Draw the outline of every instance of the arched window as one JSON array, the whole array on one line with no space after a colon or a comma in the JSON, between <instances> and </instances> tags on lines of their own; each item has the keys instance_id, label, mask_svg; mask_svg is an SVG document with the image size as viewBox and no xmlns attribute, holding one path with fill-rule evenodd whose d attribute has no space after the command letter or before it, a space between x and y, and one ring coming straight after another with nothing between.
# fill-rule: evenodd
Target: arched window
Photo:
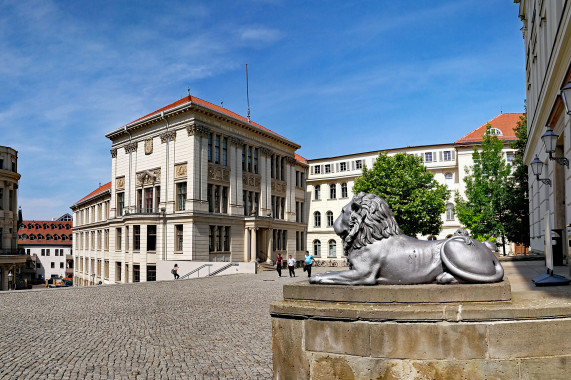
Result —
<instances>
[{"instance_id":1,"label":"arched window","mask_svg":"<svg viewBox=\"0 0 571 380\"><path fill-rule=\"evenodd\" d=\"M448 189L452 189L454 183L453 174L451 173L446 173L445 176L445 185L446 185Z\"/></svg>"},{"instance_id":2,"label":"arched window","mask_svg":"<svg viewBox=\"0 0 571 380\"><path fill-rule=\"evenodd\" d=\"M22 240L27 240L28 239L28 235L27 234L23 234L22 236Z\"/></svg>"},{"instance_id":3,"label":"arched window","mask_svg":"<svg viewBox=\"0 0 571 380\"><path fill-rule=\"evenodd\" d=\"M436 236L433 235L429 235L431 236L428 236L427 240L437 240Z\"/></svg>"},{"instance_id":4,"label":"arched window","mask_svg":"<svg viewBox=\"0 0 571 380\"><path fill-rule=\"evenodd\" d=\"M314 240L313 245L314 254L312 255L315 257L321 257L321 244L320 240Z\"/></svg>"},{"instance_id":5,"label":"arched window","mask_svg":"<svg viewBox=\"0 0 571 380\"><path fill-rule=\"evenodd\" d=\"M314 226L316 227L320 227L321 225L321 215L319 211L316 211L314 214Z\"/></svg>"},{"instance_id":6,"label":"arched window","mask_svg":"<svg viewBox=\"0 0 571 380\"><path fill-rule=\"evenodd\" d=\"M503 133L497 128L490 128L487 132L488 135L493 136L503 136Z\"/></svg>"},{"instance_id":7,"label":"arched window","mask_svg":"<svg viewBox=\"0 0 571 380\"><path fill-rule=\"evenodd\" d=\"M330 187L330 199L336 199L336 184L331 184L329 185Z\"/></svg>"},{"instance_id":8,"label":"arched window","mask_svg":"<svg viewBox=\"0 0 571 380\"><path fill-rule=\"evenodd\" d=\"M53 238L55 239L53 240L57 240L56 241L60 239L60 236L58 234L54 234Z\"/></svg>"},{"instance_id":9,"label":"arched window","mask_svg":"<svg viewBox=\"0 0 571 380\"><path fill-rule=\"evenodd\" d=\"M49 229L49 225L46 223L44 223L43 226L44 229Z\"/></svg>"},{"instance_id":10,"label":"arched window","mask_svg":"<svg viewBox=\"0 0 571 380\"><path fill-rule=\"evenodd\" d=\"M36 239L36 235L34 234L30 234L30 240L35 240Z\"/></svg>"},{"instance_id":11,"label":"arched window","mask_svg":"<svg viewBox=\"0 0 571 380\"><path fill-rule=\"evenodd\" d=\"M320 200L320 185L316 185L314 189L314 199L316 200Z\"/></svg>"},{"instance_id":12,"label":"arched window","mask_svg":"<svg viewBox=\"0 0 571 380\"><path fill-rule=\"evenodd\" d=\"M341 198L347 198L348 196L347 187L347 183L342 183L341 186Z\"/></svg>"},{"instance_id":13,"label":"arched window","mask_svg":"<svg viewBox=\"0 0 571 380\"><path fill-rule=\"evenodd\" d=\"M43 240L44 236L42 234L38 234L37 237L38 240Z\"/></svg>"},{"instance_id":14,"label":"arched window","mask_svg":"<svg viewBox=\"0 0 571 380\"><path fill-rule=\"evenodd\" d=\"M330 239L328 244L329 246L328 254L328 257L336 257L336 241L332 239L331 241Z\"/></svg>"},{"instance_id":15,"label":"arched window","mask_svg":"<svg viewBox=\"0 0 571 380\"><path fill-rule=\"evenodd\" d=\"M327 211L326 215L327 219L327 225L328 227L332 227L333 225L333 212L331 211Z\"/></svg>"},{"instance_id":16,"label":"arched window","mask_svg":"<svg viewBox=\"0 0 571 380\"><path fill-rule=\"evenodd\" d=\"M450 221L454 220L454 206L452 203L448 203L446 206L446 220Z\"/></svg>"},{"instance_id":17,"label":"arched window","mask_svg":"<svg viewBox=\"0 0 571 380\"><path fill-rule=\"evenodd\" d=\"M52 240L52 235L51 234L47 234L46 236L46 240Z\"/></svg>"}]
</instances>

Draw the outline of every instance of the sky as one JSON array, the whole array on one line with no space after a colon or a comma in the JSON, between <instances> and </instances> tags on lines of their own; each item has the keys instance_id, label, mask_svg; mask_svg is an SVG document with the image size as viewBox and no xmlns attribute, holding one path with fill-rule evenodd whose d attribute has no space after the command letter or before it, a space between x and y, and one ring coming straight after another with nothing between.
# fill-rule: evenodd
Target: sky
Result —
<instances>
[{"instance_id":1,"label":"sky","mask_svg":"<svg viewBox=\"0 0 571 380\"><path fill-rule=\"evenodd\" d=\"M510 0L361 0L344 1L250 0L168 1L146 0L127 1L117 0L0 0L0 144L18 150L19 191L17 199L25 220L51 220L71 211L69 207L102 184L111 181L111 142L105 134L189 94L247 116L245 64L247 68L251 119L301 145L297 153L309 159L408 146L451 143L502 112L524 112L525 91L524 47L517 5Z\"/></svg>"}]
</instances>

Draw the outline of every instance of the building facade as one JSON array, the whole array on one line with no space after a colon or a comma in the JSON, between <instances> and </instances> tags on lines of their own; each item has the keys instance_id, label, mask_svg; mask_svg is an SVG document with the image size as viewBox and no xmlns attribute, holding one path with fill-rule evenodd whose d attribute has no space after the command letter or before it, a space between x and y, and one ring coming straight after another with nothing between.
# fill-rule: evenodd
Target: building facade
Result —
<instances>
[{"instance_id":1,"label":"building facade","mask_svg":"<svg viewBox=\"0 0 571 380\"><path fill-rule=\"evenodd\" d=\"M268 129L226 109L194 97L189 96L149 114L106 135L111 141L111 181L71 206L74 213L73 246L76 279L78 284L150 281L158 278L175 263L198 262L245 262L272 261L279 252L301 258L305 249L306 231L305 209L307 204L305 186L307 171L307 161L295 153L300 146Z\"/></svg>"},{"instance_id":2,"label":"building facade","mask_svg":"<svg viewBox=\"0 0 571 380\"><path fill-rule=\"evenodd\" d=\"M18 182L21 176L17 171L17 166L18 152L10 147L0 146L0 290L7 290L12 288L15 283L21 267L25 265L26 259L26 255L17 249L18 224L17 197Z\"/></svg>"},{"instance_id":3,"label":"building facade","mask_svg":"<svg viewBox=\"0 0 571 380\"><path fill-rule=\"evenodd\" d=\"M560 265L569 261L569 240L571 236L571 174L569 166L552 158L571 158L571 123L570 110L566 107L561 90L571 81L571 2L563 0L542 1L538 0L514 0L519 6L519 16L523 25L521 29L524 41L526 72L528 140L524 159L529 168L530 244L532 250L539 253L544 253L546 240L554 239L560 241L560 252L554 252L554 259ZM554 152L549 155L541 137L551 128L558 137ZM533 172L531 164L536 158L543 164L541 173L538 177ZM546 233L547 224L552 231Z\"/></svg>"},{"instance_id":4,"label":"building facade","mask_svg":"<svg viewBox=\"0 0 571 380\"><path fill-rule=\"evenodd\" d=\"M20 226L18 234L18 247L24 250L30 259L31 263L27 263L26 272L32 272L34 278L28 278L29 281L36 282L46 279L53 278L68 278L73 276L73 258L71 250L72 246L72 221L57 220L47 221L23 221Z\"/></svg>"},{"instance_id":5,"label":"building facade","mask_svg":"<svg viewBox=\"0 0 571 380\"><path fill-rule=\"evenodd\" d=\"M361 176L363 167L371 168L381 151L390 156L400 153L412 154L421 158L424 164L438 182L446 185L451 192L446 205L446 210L442 217L443 224L439 235L417 236L422 239L443 239L451 236L461 225L454 213L454 194L457 190L464 196L465 186L464 179L466 175L465 168L473 165L472 154L481 143L488 124L492 127L490 131L504 142L503 157L509 162L513 161L514 151L508 144L517 138L513 130L523 114L519 113L501 114L467 134L453 143L401 148L359 153L348 155L308 160L309 172L307 183L308 199L310 199L307 245L317 259L330 260L344 260L342 240L333 230L334 220L340 215L342 207L353 197L353 187L355 179Z\"/></svg>"}]
</instances>

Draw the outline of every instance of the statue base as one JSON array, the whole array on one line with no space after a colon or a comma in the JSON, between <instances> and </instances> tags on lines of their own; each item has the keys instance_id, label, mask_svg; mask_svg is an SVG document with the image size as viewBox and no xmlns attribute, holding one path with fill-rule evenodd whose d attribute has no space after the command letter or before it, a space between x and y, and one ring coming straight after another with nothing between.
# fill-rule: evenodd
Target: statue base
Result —
<instances>
[{"instance_id":1,"label":"statue base","mask_svg":"<svg viewBox=\"0 0 571 380\"><path fill-rule=\"evenodd\" d=\"M311 285L306 282L284 285L284 300L271 304L274 379L421 379L450 378L483 379L566 378L571 371L571 302L569 297L553 296L532 292L512 294L507 277L503 282L490 284L344 286L330 285Z\"/></svg>"}]
</instances>

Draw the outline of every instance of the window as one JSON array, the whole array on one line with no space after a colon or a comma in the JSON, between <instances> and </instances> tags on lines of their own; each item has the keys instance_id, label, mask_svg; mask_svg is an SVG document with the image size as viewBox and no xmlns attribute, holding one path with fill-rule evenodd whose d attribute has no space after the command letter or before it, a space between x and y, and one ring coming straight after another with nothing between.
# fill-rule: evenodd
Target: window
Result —
<instances>
[{"instance_id":1,"label":"window","mask_svg":"<svg viewBox=\"0 0 571 380\"><path fill-rule=\"evenodd\" d=\"M454 206L452 203L448 203L446 207L446 220L450 221L454 220Z\"/></svg>"},{"instance_id":2,"label":"window","mask_svg":"<svg viewBox=\"0 0 571 380\"><path fill-rule=\"evenodd\" d=\"M315 165L314 168L314 173L317 174L321 174L321 169L320 165Z\"/></svg>"},{"instance_id":3,"label":"window","mask_svg":"<svg viewBox=\"0 0 571 380\"><path fill-rule=\"evenodd\" d=\"M343 198L347 198L348 196L347 187L347 183L342 183L341 186L341 197Z\"/></svg>"},{"instance_id":4,"label":"window","mask_svg":"<svg viewBox=\"0 0 571 380\"><path fill-rule=\"evenodd\" d=\"M156 225L148 225L147 228L147 251L156 251Z\"/></svg>"},{"instance_id":5,"label":"window","mask_svg":"<svg viewBox=\"0 0 571 380\"><path fill-rule=\"evenodd\" d=\"M327 211L326 215L327 219L327 225L328 227L332 227L334 222L333 219L333 212L331 211Z\"/></svg>"},{"instance_id":6,"label":"window","mask_svg":"<svg viewBox=\"0 0 571 380\"><path fill-rule=\"evenodd\" d=\"M497 128L489 128L486 133L491 136L503 136L503 133Z\"/></svg>"},{"instance_id":7,"label":"window","mask_svg":"<svg viewBox=\"0 0 571 380\"><path fill-rule=\"evenodd\" d=\"M0 210L3 210L3 204L4 202L3 203L4 198L3 195L3 191L4 189L0 187Z\"/></svg>"},{"instance_id":8,"label":"window","mask_svg":"<svg viewBox=\"0 0 571 380\"><path fill-rule=\"evenodd\" d=\"M123 215L124 201L124 192L120 192L118 193L117 194L117 216L119 216Z\"/></svg>"},{"instance_id":9,"label":"window","mask_svg":"<svg viewBox=\"0 0 571 380\"><path fill-rule=\"evenodd\" d=\"M153 211L153 188L145 188L144 190L145 198L144 208L145 207L144 213L152 213Z\"/></svg>"},{"instance_id":10,"label":"window","mask_svg":"<svg viewBox=\"0 0 571 380\"><path fill-rule=\"evenodd\" d=\"M513 163L514 159L514 154L512 153L506 153L506 161L509 163Z\"/></svg>"},{"instance_id":11,"label":"window","mask_svg":"<svg viewBox=\"0 0 571 380\"><path fill-rule=\"evenodd\" d=\"M448 189L452 189L454 181L453 178L453 174L451 173L446 173L445 176L445 185L446 185Z\"/></svg>"},{"instance_id":12,"label":"window","mask_svg":"<svg viewBox=\"0 0 571 380\"><path fill-rule=\"evenodd\" d=\"M187 195L187 186L186 182L179 182L181 183L176 183L176 207L177 211L181 211L185 210L185 206Z\"/></svg>"},{"instance_id":13,"label":"window","mask_svg":"<svg viewBox=\"0 0 571 380\"><path fill-rule=\"evenodd\" d=\"M432 152L426 152L424 155L424 162L432 162L433 158L432 156Z\"/></svg>"},{"instance_id":14,"label":"window","mask_svg":"<svg viewBox=\"0 0 571 380\"><path fill-rule=\"evenodd\" d=\"M121 228L116 228L116 250L121 250L122 230Z\"/></svg>"},{"instance_id":15,"label":"window","mask_svg":"<svg viewBox=\"0 0 571 380\"><path fill-rule=\"evenodd\" d=\"M117 281L121 281L121 271L122 267L121 262L116 262L115 280Z\"/></svg>"},{"instance_id":16,"label":"window","mask_svg":"<svg viewBox=\"0 0 571 380\"><path fill-rule=\"evenodd\" d=\"M216 252L230 252L230 226L215 226L211 225L209 228L209 250L211 253Z\"/></svg>"},{"instance_id":17,"label":"window","mask_svg":"<svg viewBox=\"0 0 571 380\"><path fill-rule=\"evenodd\" d=\"M325 174L331 173L331 164L325 164L324 167Z\"/></svg>"},{"instance_id":18,"label":"window","mask_svg":"<svg viewBox=\"0 0 571 380\"><path fill-rule=\"evenodd\" d=\"M176 235L175 246L175 250L178 251L183 251L183 225L175 225Z\"/></svg>"},{"instance_id":19,"label":"window","mask_svg":"<svg viewBox=\"0 0 571 380\"><path fill-rule=\"evenodd\" d=\"M347 170L347 166L346 162L341 162L340 165L340 171L345 171Z\"/></svg>"},{"instance_id":20,"label":"window","mask_svg":"<svg viewBox=\"0 0 571 380\"><path fill-rule=\"evenodd\" d=\"M320 227L321 225L321 215L319 211L316 211L314 214L314 226L316 227Z\"/></svg>"},{"instance_id":21,"label":"window","mask_svg":"<svg viewBox=\"0 0 571 380\"><path fill-rule=\"evenodd\" d=\"M55 263L53 262L49 263L51 264L51 268L55 268Z\"/></svg>"},{"instance_id":22,"label":"window","mask_svg":"<svg viewBox=\"0 0 571 380\"><path fill-rule=\"evenodd\" d=\"M13 190L9 190L9 203L8 207L9 211L13 211L13 192L14 194Z\"/></svg>"},{"instance_id":23,"label":"window","mask_svg":"<svg viewBox=\"0 0 571 380\"><path fill-rule=\"evenodd\" d=\"M222 140L222 164L223 166L227 166L227 151L228 139L227 137L223 137Z\"/></svg>"},{"instance_id":24,"label":"window","mask_svg":"<svg viewBox=\"0 0 571 380\"><path fill-rule=\"evenodd\" d=\"M451 152L449 151L444 151L443 153L444 161L450 161L452 160L451 156Z\"/></svg>"},{"instance_id":25,"label":"window","mask_svg":"<svg viewBox=\"0 0 571 380\"><path fill-rule=\"evenodd\" d=\"M156 186L155 189L155 209L157 213L159 211L160 203L160 186Z\"/></svg>"},{"instance_id":26,"label":"window","mask_svg":"<svg viewBox=\"0 0 571 380\"><path fill-rule=\"evenodd\" d=\"M45 256L45 249L41 249L41 256Z\"/></svg>"},{"instance_id":27,"label":"window","mask_svg":"<svg viewBox=\"0 0 571 380\"><path fill-rule=\"evenodd\" d=\"M62 262L60 262L60 269L63 269L64 267L64 263Z\"/></svg>"},{"instance_id":28,"label":"window","mask_svg":"<svg viewBox=\"0 0 571 380\"><path fill-rule=\"evenodd\" d=\"M320 185L316 185L314 189L314 199L316 200L320 200Z\"/></svg>"},{"instance_id":29,"label":"window","mask_svg":"<svg viewBox=\"0 0 571 380\"><path fill-rule=\"evenodd\" d=\"M214 154L214 162L215 164L219 164L220 162L220 137L219 135L215 135L214 141L215 139L214 147L215 145Z\"/></svg>"},{"instance_id":30,"label":"window","mask_svg":"<svg viewBox=\"0 0 571 380\"><path fill-rule=\"evenodd\" d=\"M330 189L330 199L336 199L336 184L331 184L329 185Z\"/></svg>"},{"instance_id":31,"label":"window","mask_svg":"<svg viewBox=\"0 0 571 380\"><path fill-rule=\"evenodd\" d=\"M136 250L140 250L140 225L134 225L133 228L133 249Z\"/></svg>"},{"instance_id":32,"label":"window","mask_svg":"<svg viewBox=\"0 0 571 380\"><path fill-rule=\"evenodd\" d=\"M328 257L336 257L336 244L335 240L330 240L329 243Z\"/></svg>"},{"instance_id":33,"label":"window","mask_svg":"<svg viewBox=\"0 0 571 380\"><path fill-rule=\"evenodd\" d=\"M148 265L147 268L147 281L156 281L156 266L154 265Z\"/></svg>"},{"instance_id":34,"label":"window","mask_svg":"<svg viewBox=\"0 0 571 380\"><path fill-rule=\"evenodd\" d=\"M362 160L357 160L356 159L355 164L356 169L362 169L363 164Z\"/></svg>"},{"instance_id":35,"label":"window","mask_svg":"<svg viewBox=\"0 0 571 380\"><path fill-rule=\"evenodd\" d=\"M142 189L138 189L137 191L136 200L136 209L138 213L142 213L143 211L142 201L143 195L143 191Z\"/></svg>"}]
</instances>

